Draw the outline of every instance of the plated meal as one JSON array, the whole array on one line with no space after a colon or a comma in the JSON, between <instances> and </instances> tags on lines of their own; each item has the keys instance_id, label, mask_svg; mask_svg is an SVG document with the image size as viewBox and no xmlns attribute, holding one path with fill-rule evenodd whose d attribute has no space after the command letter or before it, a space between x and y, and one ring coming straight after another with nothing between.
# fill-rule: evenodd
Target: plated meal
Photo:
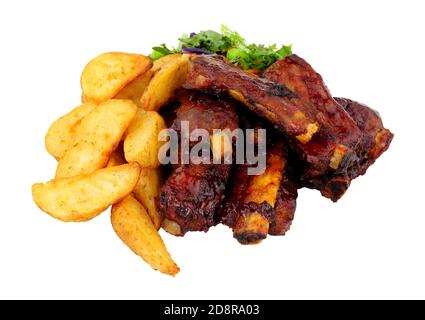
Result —
<instances>
[{"instance_id":1,"label":"plated meal","mask_svg":"<svg viewBox=\"0 0 425 320\"><path fill-rule=\"evenodd\" d=\"M32 186L33 199L40 209L57 219L67 222L79 222L93 219L111 206L111 221L114 231L126 245L155 269L173 276L180 270L168 252L159 232L160 228L176 236L183 236L190 231L206 231L218 224L226 224L240 244L257 244L270 235L285 235L294 217L298 189L305 187L318 190L325 197L335 202L343 196L353 179L365 174L367 170L389 146L394 135L385 128L378 113L364 104L345 98L333 97L319 74L302 58L292 53L291 46L269 46L249 44L237 33L223 26L220 33L209 30L182 36L177 47L170 49L163 45L154 48L150 56L140 54L116 52L103 53L88 63L81 74L82 104L55 121L48 130L45 139L46 150L57 160L56 177L46 183L37 183Z\"/></svg>"}]
</instances>

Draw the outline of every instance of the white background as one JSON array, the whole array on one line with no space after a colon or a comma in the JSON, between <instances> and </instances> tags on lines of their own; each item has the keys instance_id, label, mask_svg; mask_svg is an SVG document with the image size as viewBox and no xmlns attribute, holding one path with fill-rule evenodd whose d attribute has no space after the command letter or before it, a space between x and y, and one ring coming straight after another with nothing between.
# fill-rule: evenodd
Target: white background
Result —
<instances>
[{"instance_id":1,"label":"white background","mask_svg":"<svg viewBox=\"0 0 425 320\"><path fill-rule=\"evenodd\" d=\"M0 55L1 156L0 263L0 298L146 298L151 299L222 298L425 298L424 133L425 105L424 100L425 72L424 1L199 1L40 1L2 1L0 5L1 50ZM295 221L286 237L270 237L258 246L241 247L232 237L230 230L223 226L212 228L209 233L193 233L178 239L162 232L170 252L181 267L181 272L174 278L157 273L124 246L111 229L108 211L88 223L62 223L41 212L31 200L31 183L46 181L54 176L55 162L44 149L44 135L50 123L80 102L79 76L86 62L103 51L121 51L149 53L151 46L166 42L172 46L181 34L208 28L218 29L221 23L227 24L252 42L293 44L294 52L308 60L322 75L334 95L357 99L379 110L386 126L396 134L391 147L364 176L354 181L347 194L335 205L315 191L301 189Z\"/></svg>"}]
</instances>

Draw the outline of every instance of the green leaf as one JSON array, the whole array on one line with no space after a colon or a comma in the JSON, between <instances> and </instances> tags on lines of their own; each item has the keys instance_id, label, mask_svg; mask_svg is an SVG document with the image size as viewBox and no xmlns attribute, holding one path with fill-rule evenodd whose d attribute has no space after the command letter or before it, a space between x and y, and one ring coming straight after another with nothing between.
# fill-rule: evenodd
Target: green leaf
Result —
<instances>
[{"instance_id":1,"label":"green leaf","mask_svg":"<svg viewBox=\"0 0 425 320\"><path fill-rule=\"evenodd\" d=\"M228 38L217 32L210 30L205 30L207 31L202 31L196 34L191 37L185 38L183 37L179 39L180 41L179 47L196 48L208 51L212 53L216 53L221 54L225 52L231 45Z\"/></svg>"},{"instance_id":2,"label":"green leaf","mask_svg":"<svg viewBox=\"0 0 425 320\"><path fill-rule=\"evenodd\" d=\"M251 58L249 52L241 48L233 48L228 51L226 56L228 60L237 65L241 65L244 69L248 69L250 67L250 63L249 62Z\"/></svg>"},{"instance_id":3,"label":"green leaf","mask_svg":"<svg viewBox=\"0 0 425 320\"><path fill-rule=\"evenodd\" d=\"M179 42L177 48L172 50L168 49L165 44L153 48L152 54L150 55L151 59L155 60L172 53L181 53L183 47L201 49L209 52L226 56L228 60L244 69L265 69L276 61L292 54L292 46L282 45L279 49L275 44L268 46L261 44L247 44L245 40L240 34L221 24L220 32L209 30L201 31L190 36L184 34L179 38Z\"/></svg>"},{"instance_id":4,"label":"green leaf","mask_svg":"<svg viewBox=\"0 0 425 320\"><path fill-rule=\"evenodd\" d=\"M277 52L279 54L280 58L283 58L292 54L292 45L287 46L283 45Z\"/></svg>"},{"instance_id":5,"label":"green leaf","mask_svg":"<svg viewBox=\"0 0 425 320\"><path fill-rule=\"evenodd\" d=\"M153 50L149 57L153 60L156 60L162 57L170 54L175 53L174 50L171 50L167 48L165 44L161 44L160 46L154 47L152 48Z\"/></svg>"},{"instance_id":6,"label":"green leaf","mask_svg":"<svg viewBox=\"0 0 425 320\"><path fill-rule=\"evenodd\" d=\"M246 45L245 41L246 40L242 37L235 31L230 30L227 26L222 24L221 27L221 32L224 36L228 38L232 44L232 46L238 47L242 47Z\"/></svg>"}]
</instances>

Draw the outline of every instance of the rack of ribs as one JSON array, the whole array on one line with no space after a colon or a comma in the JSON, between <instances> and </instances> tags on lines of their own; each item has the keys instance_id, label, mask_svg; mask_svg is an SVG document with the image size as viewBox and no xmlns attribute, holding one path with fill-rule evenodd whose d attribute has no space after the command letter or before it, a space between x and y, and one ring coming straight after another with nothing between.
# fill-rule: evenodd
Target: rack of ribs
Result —
<instances>
[{"instance_id":1,"label":"rack of ribs","mask_svg":"<svg viewBox=\"0 0 425 320\"><path fill-rule=\"evenodd\" d=\"M393 135L389 130L385 129L378 113L365 105L348 99L332 97L321 76L302 58L292 55L276 62L267 69L260 77L246 72L232 64L223 57L215 55L191 56L188 75L179 97L181 105L177 112L177 117L172 126L176 131L181 132L181 120L190 121L190 129L203 128L209 131L212 150L216 140L212 130L218 128L238 129L238 113L241 128L266 128L269 135L266 140L267 148L266 169L261 175L248 175L249 163L233 165L226 164L178 164L161 190L159 205L165 219L163 225L166 230L174 234L181 235L188 231L207 231L210 226L222 223L232 228L234 237L242 244L252 244L260 242L269 235L284 235L289 228L294 217L298 187L306 187L320 190L323 196L336 201L345 193L353 179L363 174L390 145ZM254 143L259 144L259 136L254 133Z\"/></svg>"},{"instance_id":2,"label":"rack of ribs","mask_svg":"<svg viewBox=\"0 0 425 320\"><path fill-rule=\"evenodd\" d=\"M359 160L356 149L362 148L361 141L362 133L348 114L332 97L323 82L321 77L303 60L295 56L280 60L267 69L262 78L247 73L216 55L191 57L189 71L185 87L214 92L218 94L226 93L245 104L252 110L278 127L290 140L293 148L297 151L305 165L302 174L303 185L321 190L328 180L335 176L346 175L349 171L356 170ZM335 201L342 196L341 187L333 194L322 193Z\"/></svg>"}]
</instances>

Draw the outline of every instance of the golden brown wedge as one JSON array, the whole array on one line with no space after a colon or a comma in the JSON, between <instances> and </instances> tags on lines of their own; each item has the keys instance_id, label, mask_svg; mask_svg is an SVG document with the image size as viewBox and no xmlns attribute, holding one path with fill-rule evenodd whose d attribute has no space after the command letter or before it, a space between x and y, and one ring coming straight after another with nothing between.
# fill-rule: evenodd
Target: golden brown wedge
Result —
<instances>
[{"instance_id":1,"label":"golden brown wedge","mask_svg":"<svg viewBox=\"0 0 425 320\"><path fill-rule=\"evenodd\" d=\"M110 100L97 106L95 109L82 119L76 130L73 140L72 146L68 149L60 160L56 172L56 178L70 177L82 174L87 174L93 172L98 169L105 167L111 154L118 145L127 128L131 122L137 110L137 106L132 102L128 100Z\"/></svg>"},{"instance_id":2,"label":"golden brown wedge","mask_svg":"<svg viewBox=\"0 0 425 320\"><path fill-rule=\"evenodd\" d=\"M66 151L70 146L72 142L75 132L82 118L92 111L96 106L95 104L91 103L83 103L83 104L75 108L70 112L56 120L49 128L47 133L45 137L45 147L49 154L50 154L58 160L63 157Z\"/></svg>"},{"instance_id":3,"label":"golden brown wedge","mask_svg":"<svg viewBox=\"0 0 425 320\"><path fill-rule=\"evenodd\" d=\"M115 52L108 52L98 56L89 62L83 71L80 81L83 93L83 100L88 102L101 103L115 97L121 90L138 77L148 71L152 66L152 61L146 56L138 54Z\"/></svg>"},{"instance_id":4,"label":"golden brown wedge","mask_svg":"<svg viewBox=\"0 0 425 320\"><path fill-rule=\"evenodd\" d=\"M160 163L158 156L159 149L166 142L158 141L158 136L161 130L166 129L166 124L160 114L155 111L145 111L139 108L127 131L124 141L124 150L125 158L128 162L135 161L139 163L142 167L155 168L159 167Z\"/></svg>"},{"instance_id":5,"label":"golden brown wedge","mask_svg":"<svg viewBox=\"0 0 425 320\"><path fill-rule=\"evenodd\" d=\"M152 69L150 69L143 74L138 77L123 88L113 99L125 99L132 100L136 105L140 107L141 103L140 101L143 94L150 82L154 73Z\"/></svg>"},{"instance_id":6,"label":"golden brown wedge","mask_svg":"<svg viewBox=\"0 0 425 320\"><path fill-rule=\"evenodd\" d=\"M69 222L77 222L90 220L98 215L110 206L129 194L134 188L138 180L140 173L140 166L136 163L132 163L119 166L97 170L91 174L52 180L44 184L40 183L32 185L32 195L35 202L41 209L53 217L62 221Z\"/></svg>"},{"instance_id":7,"label":"golden brown wedge","mask_svg":"<svg viewBox=\"0 0 425 320\"><path fill-rule=\"evenodd\" d=\"M157 199L159 195L161 187L163 183L163 179L162 175L161 168L142 168L139 180L133 192L138 201L146 208L149 215L157 231L161 226L163 218L157 207Z\"/></svg>"},{"instance_id":8,"label":"golden brown wedge","mask_svg":"<svg viewBox=\"0 0 425 320\"><path fill-rule=\"evenodd\" d=\"M171 54L164 56L159 59L155 60L151 69L154 72L156 72L160 70L164 65L174 61L177 59L180 59L182 56L182 54L176 53L175 54Z\"/></svg>"},{"instance_id":9,"label":"golden brown wedge","mask_svg":"<svg viewBox=\"0 0 425 320\"><path fill-rule=\"evenodd\" d=\"M172 259L163 241L143 206L132 196L128 196L120 202L112 206L111 215L111 222L114 230L121 240L135 253L148 263L154 269L166 274L173 276L179 272L179 268Z\"/></svg>"},{"instance_id":10,"label":"golden brown wedge","mask_svg":"<svg viewBox=\"0 0 425 320\"><path fill-rule=\"evenodd\" d=\"M173 99L176 90L181 87L186 78L188 67L188 55L173 54L175 55L169 55L155 61L152 69L154 74L147 88L141 98L140 104L143 109L148 111L153 110L157 111L158 110Z\"/></svg>"}]
</instances>

